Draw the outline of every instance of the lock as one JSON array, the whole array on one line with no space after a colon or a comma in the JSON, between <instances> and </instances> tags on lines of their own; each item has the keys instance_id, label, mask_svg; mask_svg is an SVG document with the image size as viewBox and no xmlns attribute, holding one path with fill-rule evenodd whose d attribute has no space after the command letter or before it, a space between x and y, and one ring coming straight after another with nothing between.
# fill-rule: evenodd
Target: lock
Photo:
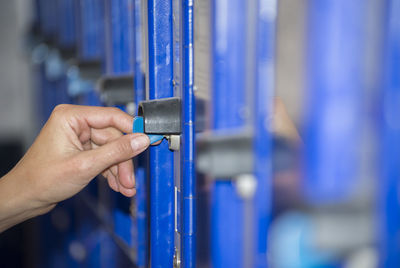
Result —
<instances>
[{"instance_id":1,"label":"lock","mask_svg":"<svg viewBox=\"0 0 400 268\"><path fill-rule=\"evenodd\" d=\"M143 101L139 103L138 114L134 121L134 132L142 132L149 135L151 143L153 143L165 137L168 141L170 150L179 150L180 146L181 122L181 99L177 97L167 98ZM141 125L142 123L143 130L140 130Z\"/></svg>"},{"instance_id":2,"label":"lock","mask_svg":"<svg viewBox=\"0 0 400 268\"><path fill-rule=\"evenodd\" d=\"M181 102L180 98L174 97L172 98L166 98L153 100L143 101L139 103L138 112L138 116L142 116L144 119L144 133L149 134L172 135L181 135Z\"/></svg>"}]
</instances>

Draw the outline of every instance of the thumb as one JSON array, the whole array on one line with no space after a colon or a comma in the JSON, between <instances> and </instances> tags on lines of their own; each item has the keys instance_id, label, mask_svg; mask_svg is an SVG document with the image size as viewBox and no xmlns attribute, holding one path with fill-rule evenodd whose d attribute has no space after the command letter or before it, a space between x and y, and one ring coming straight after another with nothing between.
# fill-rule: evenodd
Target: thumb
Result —
<instances>
[{"instance_id":1,"label":"thumb","mask_svg":"<svg viewBox=\"0 0 400 268\"><path fill-rule=\"evenodd\" d=\"M150 141L147 135L141 134L127 134L111 142L92 150L85 151L79 154L77 161L81 163L82 166L86 167L85 172L88 177L92 178L96 176L106 169L113 165L123 162L132 158L144 151L149 145Z\"/></svg>"}]
</instances>

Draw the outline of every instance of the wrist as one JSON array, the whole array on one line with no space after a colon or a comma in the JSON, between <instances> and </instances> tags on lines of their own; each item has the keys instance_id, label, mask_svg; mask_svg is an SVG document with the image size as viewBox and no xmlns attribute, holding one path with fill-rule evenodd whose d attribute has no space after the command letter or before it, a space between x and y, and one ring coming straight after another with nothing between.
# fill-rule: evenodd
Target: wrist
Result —
<instances>
[{"instance_id":1,"label":"wrist","mask_svg":"<svg viewBox=\"0 0 400 268\"><path fill-rule=\"evenodd\" d=\"M29 185L25 184L21 178L11 172L0 179L0 232L1 232L19 223L36 216L46 213L52 209L55 205L44 204L35 198L34 192Z\"/></svg>"}]
</instances>

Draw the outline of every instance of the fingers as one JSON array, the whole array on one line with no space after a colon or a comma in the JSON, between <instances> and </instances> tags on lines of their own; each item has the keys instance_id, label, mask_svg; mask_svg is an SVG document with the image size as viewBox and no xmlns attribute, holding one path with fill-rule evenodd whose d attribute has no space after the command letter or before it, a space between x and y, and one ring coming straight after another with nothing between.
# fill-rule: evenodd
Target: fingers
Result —
<instances>
[{"instance_id":1,"label":"fingers","mask_svg":"<svg viewBox=\"0 0 400 268\"><path fill-rule=\"evenodd\" d=\"M117 108L111 107L96 107L86 106L72 105L62 104L64 105L59 105L54 109L53 114L54 117L58 117L58 115L69 118L69 119L74 118L79 121L84 120L88 126L92 128L101 129L110 127L114 127L125 133L131 133L133 124L133 117L129 115L121 110Z\"/></svg>"},{"instance_id":2,"label":"fingers","mask_svg":"<svg viewBox=\"0 0 400 268\"><path fill-rule=\"evenodd\" d=\"M112 175L116 178L118 185L120 189L123 188L130 189L135 187L135 182L133 164L132 159L128 160L113 166L109 169Z\"/></svg>"},{"instance_id":3,"label":"fingers","mask_svg":"<svg viewBox=\"0 0 400 268\"><path fill-rule=\"evenodd\" d=\"M79 153L74 161L78 167L77 167L84 177L90 178L94 177L114 165L118 165L118 177L121 179L116 182L122 186L121 193L129 195L135 191L131 190L134 186L133 167L131 159L132 158L145 150L149 145L149 138L143 134L129 134L120 137L117 139L95 149Z\"/></svg>"},{"instance_id":4,"label":"fingers","mask_svg":"<svg viewBox=\"0 0 400 268\"><path fill-rule=\"evenodd\" d=\"M110 188L117 192L119 192L119 187L117 181L115 177L111 172L110 170L106 170L102 175L106 178Z\"/></svg>"},{"instance_id":5,"label":"fingers","mask_svg":"<svg viewBox=\"0 0 400 268\"><path fill-rule=\"evenodd\" d=\"M81 106L82 111L76 111L79 116L84 116L89 126L93 128L102 129L100 128L114 127L125 133L131 133L133 124L133 117L129 115L121 110L117 108L111 107L97 107Z\"/></svg>"},{"instance_id":6,"label":"fingers","mask_svg":"<svg viewBox=\"0 0 400 268\"><path fill-rule=\"evenodd\" d=\"M91 136L90 138L92 142L99 146L100 146L115 140L124 135L123 134L123 133L117 129L112 127L108 127L110 128L100 129L92 129L91 132Z\"/></svg>"},{"instance_id":7,"label":"fingers","mask_svg":"<svg viewBox=\"0 0 400 268\"><path fill-rule=\"evenodd\" d=\"M125 188L130 189L135 187L135 180L134 176L133 163L131 159L129 160L118 164L118 181L123 188Z\"/></svg>"},{"instance_id":8,"label":"fingers","mask_svg":"<svg viewBox=\"0 0 400 268\"><path fill-rule=\"evenodd\" d=\"M124 188L120 190L120 193L126 196L127 197L131 197L135 195L136 194L136 190L135 188L129 189Z\"/></svg>"},{"instance_id":9,"label":"fingers","mask_svg":"<svg viewBox=\"0 0 400 268\"><path fill-rule=\"evenodd\" d=\"M123 188L130 189L135 187L135 182L133 172L133 164L131 160L129 160L113 166L110 169L111 172L116 179L117 182L120 189ZM91 140L98 146L100 146L115 140L122 136L123 136L122 132L114 128L108 128L104 129L93 129L91 135L92 133Z\"/></svg>"},{"instance_id":10,"label":"fingers","mask_svg":"<svg viewBox=\"0 0 400 268\"><path fill-rule=\"evenodd\" d=\"M133 165L131 165L131 169L128 168L129 172L125 174L122 174L120 170L123 170L123 168L118 168L116 165L112 167L103 172L102 174L107 180L110 188L117 192L119 192L128 197L132 197L136 192L133 174ZM122 178L131 179L132 181L133 183L130 183L131 181L130 181L128 186L120 179ZM124 164L123 162L119 165ZM115 175L117 172L118 176Z\"/></svg>"}]
</instances>

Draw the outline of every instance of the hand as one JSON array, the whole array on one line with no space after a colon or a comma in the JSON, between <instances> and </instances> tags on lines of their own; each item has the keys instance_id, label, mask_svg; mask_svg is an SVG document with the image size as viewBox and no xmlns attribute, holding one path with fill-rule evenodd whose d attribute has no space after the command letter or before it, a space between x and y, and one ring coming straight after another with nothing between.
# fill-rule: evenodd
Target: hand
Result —
<instances>
[{"instance_id":1,"label":"hand","mask_svg":"<svg viewBox=\"0 0 400 268\"><path fill-rule=\"evenodd\" d=\"M149 138L143 134L123 134L132 132L133 117L116 108L93 107L69 105L59 105L55 109L33 144L14 169L0 180L0 231L30 217L47 212L59 202L71 197L80 191L96 176L101 173L108 181L110 187L126 196L130 197L136 194L132 158L145 150L149 145Z\"/></svg>"}]
</instances>

